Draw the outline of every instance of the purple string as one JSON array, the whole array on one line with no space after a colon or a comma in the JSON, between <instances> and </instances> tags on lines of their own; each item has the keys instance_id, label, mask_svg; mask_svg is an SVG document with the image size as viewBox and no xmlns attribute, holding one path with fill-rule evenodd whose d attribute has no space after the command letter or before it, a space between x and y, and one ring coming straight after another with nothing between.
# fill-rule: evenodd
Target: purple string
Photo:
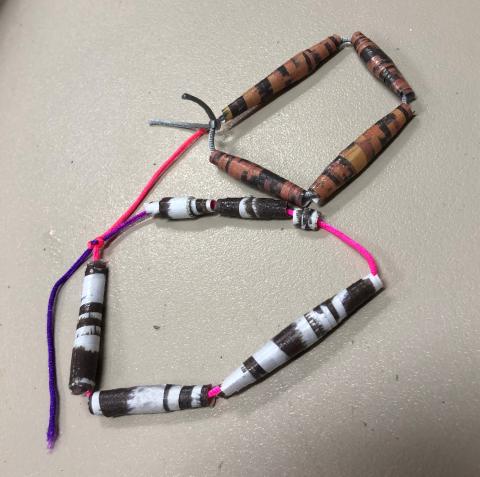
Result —
<instances>
[{"instance_id":1,"label":"purple string","mask_svg":"<svg viewBox=\"0 0 480 477\"><path fill-rule=\"evenodd\" d=\"M113 236L139 221L147 217L147 213L148 212L144 211L142 212L137 214L131 217L114 228L107 234L103 237L105 241L106 241L112 238Z\"/></svg>"},{"instance_id":2,"label":"purple string","mask_svg":"<svg viewBox=\"0 0 480 477\"><path fill-rule=\"evenodd\" d=\"M86 249L66 272L56 282L51 290L48 302L47 317L47 330L48 362L49 386L50 401L49 416L49 422L47 432L47 448L52 449L58 436L58 427L57 423L58 413L58 395L56 375L55 345L54 342L54 311L56 298L61 288L88 258L91 254L91 249ZM120 224L105 235L104 240L106 241L111 239L116 235L132 225L147 217L147 213L143 211ZM96 241L92 241L94 245Z\"/></svg>"},{"instance_id":3,"label":"purple string","mask_svg":"<svg viewBox=\"0 0 480 477\"><path fill-rule=\"evenodd\" d=\"M54 309L56 297L60 289L83 263L87 260L91 253L91 249L86 249L81 255L67 271L54 285L50 293L48 304L47 317L47 333L48 355L49 388L50 398L49 423L47 433L47 447L52 450L57 436L57 416L58 398L56 376L55 351L54 338Z\"/></svg>"}]
</instances>

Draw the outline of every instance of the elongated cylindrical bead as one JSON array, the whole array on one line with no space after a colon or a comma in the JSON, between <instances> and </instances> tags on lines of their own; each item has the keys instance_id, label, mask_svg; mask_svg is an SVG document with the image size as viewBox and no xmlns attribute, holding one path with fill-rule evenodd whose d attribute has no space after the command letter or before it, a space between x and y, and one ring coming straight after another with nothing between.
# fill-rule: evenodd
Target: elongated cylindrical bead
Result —
<instances>
[{"instance_id":1,"label":"elongated cylindrical bead","mask_svg":"<svg viewBox=\"0 0 480 477\"><path fill-rule=\"evenodd\" d=\"M270 171L254 163L242 158L228 154L222 151L214 150L210 156L210 162L225 172L232 177L259 190L272 195L301 207L306 205L311 202L309 195L304 189Z\"/></svg>"},{"instance_id":2,"label":"elongated cylindrical bead","mask_svg":"<svg viewBox=\"0 0 480 477\"><path fill-rule=\"evenodd\" d=\"M383 151L398 135L414 116L412 109L408 104L401 104L395 109L368 129L336 157L326 168L310 187L310 191L314 192L319 197L318 202L322 205L328 201L331 195L360 173L370 163L380 155Z\"/></svg>"},{"instance_id":3,"label":"elongated cylindrical bead","mask_svg":"<svg viewBox=\"0 0 480 477\"><path fill-rule=\"evenodd\" d=\"M208 215L214 213L214 201L210 199L197 199L193 197L166 197L158 201L147 203L144 206L145 211L150 214L155 215L162 218L166 218L174 220L191 219L204 215Z\"/></svg>"},{"instance_id":4,"label":"elongated cylindrical bead","mask_svg":"<svg viewBox=\"0 0 480 477\"><path fill-rule=\"evenodd\" d=\"M97 415L102 415L108 417L117 417L126 415L141 414L148 414L161 413L194 408L205 407L209 406L212 401L208 396L211 385L184 386L178 385L167 384L163 385L141 386L126 388L122 388L102 391L98 391L92 394L89 401L89 408L91 413Z\"/></svg>"},{"instance_id":5,"label":"elongated cylindrical bead","mask_svg":"<svg viewBox=\"0 0 480 477\"><path fill-rule=\"evenodd\" d=\"M398 96L405 99L409 102L415 99L415 93L409 84L389 56L372 41L360 32L357 32L352 35L351 42L360 58L364 61L368 69L375 77L381 81Z\"/></svg>"},{"instance_id":6,"label":"elongated cylindrical bead","mask_svg":"<svg viewBox=\"0 0 480 477\"><path fill-rule=\"evenodd\" d=\"M290 217L287 212L288 204L286 201L277 199L267 198L244 197L242 198L221 198L216 201L215 212L222 216L234 217L246 219L286 219Z\"/></svg>"},{"instance_id":7,"label":"elongated cylindrical bead","mask_svg":"<svg viewBox=\"0 0 480 477\"><path fill-rule=\"evenodd\" d=\"M104 300L108 269L104 261L98 260L88 264L85 273L82 291L81 303L74 344L72 352L69 386L73 394L80 394L94 389L96 381L99 358L104 312Z\"/></svg>"},{"instance_id":8,"label":"elongated cylindrical bead","mask_svg":"<svg viewBox=\"0 0 480 477\"><path fill-rule=\"evenodd\" d=\"M383 286L382 282L378 275L369 275L358 281L296 320L284 329L264 345L224 380L220 387L224 395L229 396L256 382L287 362L298 354L307 349L323 337L357 309L362 306L374 296Z\"/></svg>"},{"instance_id":9,"label":"elongated cylindrical bead","mask_svg":"<svg viewBox=\"0 0 480 477\"><path fill-rule=\"evenodd\" d=\"M229 121L250 109L257 106L267 104L277 97L309 76L317 70L323 64L338 53L342 40L338 35L333 35L305 50L297 54L266 77L254 86L249 89L241 96L222 110L225 121Z\"/></svg>"}]
</instances>

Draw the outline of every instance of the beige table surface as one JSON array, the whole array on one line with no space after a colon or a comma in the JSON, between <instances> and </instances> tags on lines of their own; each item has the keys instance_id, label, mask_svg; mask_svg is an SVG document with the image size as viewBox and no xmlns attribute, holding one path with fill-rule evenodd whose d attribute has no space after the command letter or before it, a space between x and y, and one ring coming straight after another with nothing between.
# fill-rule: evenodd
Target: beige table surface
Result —
<instances>
[{"instance_id":1,"label":"beige table surface","mask_svg":"<svg viewBox=\"0 0 480 477\"><path fill-rule=\"evenodd\" d=\"M1 206L0 345L0 476L241 476L480 476L479 211L479 2L405 1L217 2L6 0L0 9L0 200ZM185 90L206 100L217 111L288 58L334 32L347 36L360 28L390 54L418 93L417 118L371 168L323 209L327 219L368 246L378 259L387 289L322 344L249 391L220 403L213 409L111 419L90 416L84 399L67 392L69 365L83 272L77 272L58 298L56 337L61 408L60 437L54 453L47 453L44 442L48 405L45 315L49 288L92 238L116 219L156 168L188 135L184 131L147 127L151 117L204 121L200 108L179 99ZM214 218L185 223L158 221L126 235L105 253L110 265L103 388L162 383L217 383L267 339L299 315L367 273L365 262L329 235L297 232L288 223L243 221ZM219 140L219 147L256 161L306 187L341 149L398 103L394 95L373 78L349 48L299 86ZM185 156L158 187L152 197L192 194L198 197L241 196L253 192L209 165L206 139Z\"/></svg>"}]
</instances>

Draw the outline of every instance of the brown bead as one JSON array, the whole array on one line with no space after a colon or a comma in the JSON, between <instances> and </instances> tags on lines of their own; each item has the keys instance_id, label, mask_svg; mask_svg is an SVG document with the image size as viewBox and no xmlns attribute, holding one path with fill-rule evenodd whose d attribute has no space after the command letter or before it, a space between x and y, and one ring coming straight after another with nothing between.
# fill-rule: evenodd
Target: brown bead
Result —
<instances>
[{"instance_id":1,"label":"brown bead","mask_svg":"<svg viewBox=\"0 0 480 477\"><path fill-rule=\"evenodd\" d=\"M274 99L312 74L323 64L338 53L342 41L338 35L333 35L309 48L299 53L282 65L261 81L247 91L233 102L222 110L225 121L229 121L250 109L257 106L267 104Z\"/></svg>"},{"instance_id":2,"label":"brown bead","mask_svg":"<svg viewBox=\"0 0 480 477\"><path fill-rule=\"evenodd\" d=\"M311 200L305 197L306 191L293 183L262 167L245 159L231 155L221 151L213 150L210 156L210 162L218 167L232 177L259 190L270 194L300 207L307 205Z\"/></svg>"},{"instance_id":3,"label":"brown bead","mask_svg":"<svg viewBox=\"0 0 480 477\"><path fill-rule=\"evenodd\" d=\"M345 149L327 167L311 186L309 190L315 193L320 198L319 203L322 205L328 201L332 194L361 172L370 163L381 154L384 149L388 146L406 125L413 118L414 114L411 108L408 104L401 104L389 114L384 117L367 130Z\"/></svg>"},{"instance_id":4,"label":"brown bead","mask_svg":"<svg viewBox=\"0 0 480 477\"><path fill-rule=\"evenodd\" d=\"M389 56L372 41L360 32L357 32L352 35L351 41L357 53L365 63L368 69L375 77L381 81L397 95L401 98L405 97L408 103L416 98L413 90Z\"/></svg>"}]
</instances>

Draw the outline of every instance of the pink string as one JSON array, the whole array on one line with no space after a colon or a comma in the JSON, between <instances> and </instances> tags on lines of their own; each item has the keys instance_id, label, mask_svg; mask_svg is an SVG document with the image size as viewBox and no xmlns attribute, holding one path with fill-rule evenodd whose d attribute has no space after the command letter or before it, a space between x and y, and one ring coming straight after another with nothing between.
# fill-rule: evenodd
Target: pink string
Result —
<instances>
[{"instance_id":1,"label":"pink string","mask_svg":"<svg viewBox=\"0 0 480 477\"><path fill-rule=\"evenodd\" d=\"M185 151L189 148L202 136L208 132L204 129L199 129L180 145L168 159L164 162L161 165L149 180L143 189L134 201L128 208L116 221L112 226L96 239L94 244L89 243L88 248L94 249L92 251L94 260L98 260L101 258L101 254L104 244L104 238L107 235L120 224L126 221L135 211L143 201L161 177Z\"/></svg>"},{"instance_id":2,"label":"pink string","mask_svg":"<svg viewBox=\"0 0 480 477\"><path fill-rule=\"evenodd\" d=\"M220 386L214 386L208 393L208 398L213 398L217 396L217 395L221 393L221 389Z\"/></svg>"},{"instance_id":3,"label":"pink string","mask_svg":"<svg viewBox=\"0 0 480 477\"><path fill-rule=\"evenodd\" d=\"M330 233L338 238L350 247L359 253L366 261L370 269L370 272L374 275L378 275L378 269L374 258L371 253L360 244L342 232L326 222L319 219L317 223L319 228L323 229ZM287 209L288 215L293 216L295 210L291 209Z\"/></svg>"},{"instance_id":4,"label":"pink string","mask_svg":"<svg viewBox=\"0 0 480 477\"><path fill-rule=\"evenodd\" d=\"M372 275L377 275L378 271L376 263L374 258L367 249L366 249L360 244L342 232L326 222L325 222L320 219L317 221L319 227L325 230L338 238L346 244L356 251L365 259L368 264L370 271Z\"/></svg>"}]
</instances>

